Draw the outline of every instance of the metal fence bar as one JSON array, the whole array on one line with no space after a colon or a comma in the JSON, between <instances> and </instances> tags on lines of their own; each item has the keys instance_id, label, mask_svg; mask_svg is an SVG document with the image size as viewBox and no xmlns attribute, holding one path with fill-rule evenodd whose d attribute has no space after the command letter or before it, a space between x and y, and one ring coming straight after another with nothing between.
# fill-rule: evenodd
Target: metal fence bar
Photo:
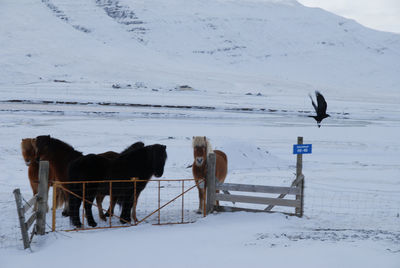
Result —
<instances>
[{"instance_id":1,"label":"metal fence bar","mask_svg":"<svg viewBox=\"0 0 400 268\"><path fill-rule=\"evenodd\" d=\"M53 185L53 189L52 208L52 232L54 232L56 228L56 219L57 197L57 189L58 185L57 181L54 181Z\"/></svg>"}]
</instances>

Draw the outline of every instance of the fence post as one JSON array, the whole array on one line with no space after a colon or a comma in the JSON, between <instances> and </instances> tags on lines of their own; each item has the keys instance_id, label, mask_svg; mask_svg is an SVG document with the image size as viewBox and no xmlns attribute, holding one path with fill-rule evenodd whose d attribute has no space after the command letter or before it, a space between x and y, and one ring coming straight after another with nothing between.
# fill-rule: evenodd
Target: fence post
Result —
<instances>
[{"instance_id":1,"label":"fence post","mask_svg":"<svg viewBox=\"0 0 400 268\"><path fill-rule=\"evenodd\" d=\"M21 230L22 237L24 246L24 249L30 248L30 243L29 239L28 232L25 222L25 213L22 204L22 198L21 196L20 189L18 188L13 191L17 207L17 211L18 213Z\"/></svg>"},{"instance_id":2,"label":"fence post","mask_svg":"<svg viewBox=\"0 0 400 268\"><path fill-rule=\"evenodd\" d=\"M216 162L216 158L215 153L209 153L207 157L207 164L206 185L206 192L207 190L206 198L207 202L206 203L206 214L213 212L214 207L215 203L216 185L215 170Z\"/></svg>"},{"instance_id":3,"label":"fence post","mask_svg":"<svg viewBox=\"0 0 400 268\"><path fill-rule=\"evenodd\" d=\"M295 209L295 213L300 217L304 216L303 215L303 203L304 183L304 177L300 181L299 179L302 175L302 169L303 165L302 160L302 154L297 154L296 171L296 179L298 182L298 184L294 186L299 187L300 187L301 191L300 195L296 195L296 200L300 200L301 204L301 207ZM298 137L297 140L297 144L303 144L303 137Z\"/></svg>"},{"instance_id":4,"label":"fence post","mask_svg":"<svg viewBox=\"0 0 400 268\"><path fill-rule=\"evenodd\" d=\"M48 203L47 201L48 197L48 184L49 166L49 162L47 161L40 161L39 166L39 182L38 197L37 202L38 200L38 206L36 226L36 230L37 234L41 235L45 235L46 215Z\"/></svg>"}]
</instances>

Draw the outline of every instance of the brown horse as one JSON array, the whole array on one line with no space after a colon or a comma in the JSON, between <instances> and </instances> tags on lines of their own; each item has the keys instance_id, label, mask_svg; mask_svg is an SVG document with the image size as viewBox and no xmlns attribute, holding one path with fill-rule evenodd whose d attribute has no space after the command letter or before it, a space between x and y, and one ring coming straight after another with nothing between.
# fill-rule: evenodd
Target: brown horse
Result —
<instances>
[{"instance_id":1,"label":"brown horse","mask_svg":"<svg viewBox=\"0 0 400 268\"><path fill-rule=\"evenodd\" d=\"M34 195L38 194L39 176L39 164L36 160L36 156L34 146L34 139L30 138L24 138L21 142L21 150L25 163L28 167L28 176L33 194ZM54 172L52 168L50 168L49 171L49 175L48 188L51 186L55 178ZM57 200L57 208L61 203L62 205L62 200Z\"/></svg>"},{"instance_id":2,"label":"brown horse","mask_svg":"<svg viewBox=\"0 0 400 268\"><path fill-rule=\"evenodd\" d=\"M207 168L207 155L212 152L215 153L216 159L215 175L219 182L223 183L227 175L227 163L228 165L227 157L225 153L219 150L213 150L209 141L205 136L197 136L192 139L192 146L194 150L194 161L192 166L192 170L193 176L197 185L199 196L199 206L198 213L202 213L202 207L204 195L204 183L199 183L200 180L206 178Z\"/></svg>"}]
</instances>

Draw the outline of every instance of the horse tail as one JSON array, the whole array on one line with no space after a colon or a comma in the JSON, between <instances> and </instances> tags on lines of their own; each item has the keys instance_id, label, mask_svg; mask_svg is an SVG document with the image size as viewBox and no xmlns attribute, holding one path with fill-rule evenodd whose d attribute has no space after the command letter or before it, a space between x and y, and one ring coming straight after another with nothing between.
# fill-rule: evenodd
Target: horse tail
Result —
<instances>
[{"instance_id":1,"label":"horse tail","mask_svg":"<svg viewBox=\"0 0 400 268\"><path fill-rule=\"evenodd\" d=\"M56 208L61 208L64 204L66 200L65 194L63 190L59 187L58 187L56 191Z\"/></svg>"}]
</instances>

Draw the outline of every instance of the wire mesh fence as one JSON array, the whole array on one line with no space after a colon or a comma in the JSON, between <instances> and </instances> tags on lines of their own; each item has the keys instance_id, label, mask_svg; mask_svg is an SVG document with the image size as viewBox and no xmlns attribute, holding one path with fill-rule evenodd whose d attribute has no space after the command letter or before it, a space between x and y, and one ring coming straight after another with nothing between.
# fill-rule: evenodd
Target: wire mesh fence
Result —
<instances>
[{"instance_id":1,"label":"wire mesh fence","mask_svg":"<svg viewBox=\"0 0 400 268\"><path fill-rule=\"evenodd\" d=\"M317 186L319 185L306 184L305 193L305 215L308 219L312 219L316 228L329 229L357 229L398 231L400 227L400 193L396 192L373 190L366 191L347 189L336 189Z\"/></svg>"},{"instance_id":2,"label":"wire mesh fence","mask_svg":"<svg viewBox=\"0 0 400 268\"><path fill-rule=\"evenodd\" d=\"M398 232L400 224L400 193L393 191L342 189L310 183L305 182L304 215L307 228L318 230L376 230L386 232ZM146 187L141 193L137 205L137 218L147 224L162 224L188 222L193 222L204 216L196 213L199 205L198 191L193 180L185 180L182 187L182 182L177 180L150 180ZM3 214L2 221L0 225L0 248L22 248L21 236L15 204L11 191L7 196L2 196L0 203L0 208ZM62 209L56 209L56 230L69 230L74 229L68 217L62 216ZM97 208L93 205L92 210L99 227L108 227L110 223L100 220ZM52 214L50 210L46 217L46 231L50 232L52 228ZM112 216L112 226L132 226L127 224L121 224L118 218ZM107 209L110 203L110 197L106 196L103 202L103 208ZM49 190L49 206L51 210L52 191ZM32 196L26 192L22 194L26 201ZM120 207L116 206L114 213L120 216ZM173 200L158 213L157 208L166 204ZM234 204L222 201L221 205L228 204L234 206L244 204ZM181 197L177 197L183 192L188 191ZM261 204L255 209L264 208ZM85 225L86 229L92 227ZM277 197L271 193L271 197ZM158 197L160 191L160 200ZM246 207L250 207L247 203Z\"/></svg>"}]
</instances>

